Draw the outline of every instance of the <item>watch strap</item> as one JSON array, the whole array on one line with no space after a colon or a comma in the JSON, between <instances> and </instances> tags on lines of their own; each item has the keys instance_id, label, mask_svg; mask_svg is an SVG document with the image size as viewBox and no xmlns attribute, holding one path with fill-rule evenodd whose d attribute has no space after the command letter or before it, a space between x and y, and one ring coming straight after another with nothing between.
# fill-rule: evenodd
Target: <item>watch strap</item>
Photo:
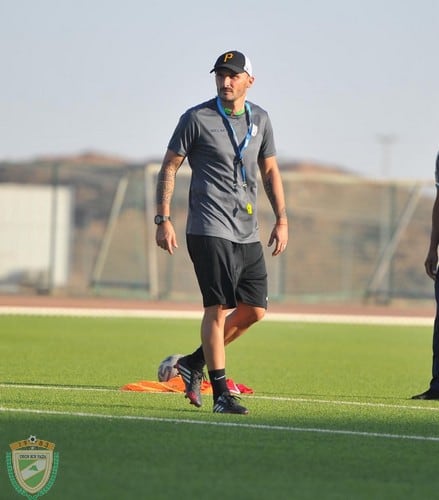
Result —
<instances>
[{"instance_id":1,"label":"watch strap","mask_svg":"<svg viewBox=\"0 0 439 500\"><path fill-rule=\"evenodd\" d=\"M156 215L154 219L155 224L159 225L164 222L172 220L170 216L160 215Z\"/></svg>"}]
</instances>

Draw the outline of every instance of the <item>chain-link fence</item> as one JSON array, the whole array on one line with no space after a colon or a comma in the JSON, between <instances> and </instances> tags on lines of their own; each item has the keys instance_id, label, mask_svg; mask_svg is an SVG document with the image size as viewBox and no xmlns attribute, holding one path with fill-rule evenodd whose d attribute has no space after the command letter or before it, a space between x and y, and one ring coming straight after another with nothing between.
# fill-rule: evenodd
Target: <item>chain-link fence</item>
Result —
<instances>
[{"instance_id":1,"label":"chain-link fence","mask_svg":"<svg viewBox=\"0 0 439 500\"><path fill-rule=\"evenodd\" d=\"M199 300L199 294L191 263L186 252L184 235L190 170L186 164L178 172L172 211L179 247L172 257L155 246L155 188L158 165L127 164L84 157L73 161L39 161L26 164L0 164L0 194L18 188L25 191L24 197L17 196L0 215L0 292L19 293L26 291L77 295L94 294L137 296L154 299ZM271 257L271 249L266 248L270 298L274 301L357 301L363 299L389 301L395 298L420 299L433 297L431 281L425 274L423 264L429 240L434 185L424 182L380 181L323 169L306 170L297 165L281 165L290 223L290 241L286 252L278 257ZM262 241L265 247L274 221L273 213L261 187L258 214ZM40 213L47 223L31 241L32 213ZM43 208L27 193L44 185L48 197ZM30 257L17 262L11 248L15 246ZM16 213L29 213L28 220L13 221ZM64 273L54 273L54 267L65 262ZM60 223L61 214L70 214L67 222ZM58 195L64 190L71 194L63 198ZM30 259L41 252L41 259Z\"/></svg>"}]
</instances>

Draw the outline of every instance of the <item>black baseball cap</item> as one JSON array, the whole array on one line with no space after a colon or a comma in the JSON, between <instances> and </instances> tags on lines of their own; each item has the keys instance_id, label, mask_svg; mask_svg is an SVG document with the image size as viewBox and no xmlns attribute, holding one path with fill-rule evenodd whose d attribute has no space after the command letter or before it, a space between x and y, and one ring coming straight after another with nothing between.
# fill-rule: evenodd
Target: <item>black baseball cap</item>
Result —
<instances>
[{"instance_id":1,"label":"black baseball cap","mask_svg":"<svg viewBox=\"0 0 439 500\"><path fill-rule=\"evenodd\" d=\"M249 58L242 53L235 50L226 52L219 56L213 68L209 73L215 72L220 69L227 69L232 71L236 73L240 73L247 72L249 76L253 76L252 71L252 66Z\"/></svg>"}]
</instances>

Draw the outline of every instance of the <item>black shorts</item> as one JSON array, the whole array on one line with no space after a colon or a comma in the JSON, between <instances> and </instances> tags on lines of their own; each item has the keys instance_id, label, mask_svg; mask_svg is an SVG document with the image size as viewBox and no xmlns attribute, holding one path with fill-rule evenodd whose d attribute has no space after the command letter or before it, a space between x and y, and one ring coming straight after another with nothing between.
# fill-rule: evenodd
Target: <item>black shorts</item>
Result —
<instances>
[{"instance_id":1,"label":"black shorts","mask_svg":"<svg viewBox=\"0 0 439 500\"><path fill-rule=\"evenodd\" d=\"M267 275L262 246L260 242L243 244L237 243L221 238L188 234L186 236L189 254L193 263L199 286L202 294L204 307L216 305L222 305L226 308L235 308L238 302L257 307L267 308Z\"/></svg>"}]
</instances>

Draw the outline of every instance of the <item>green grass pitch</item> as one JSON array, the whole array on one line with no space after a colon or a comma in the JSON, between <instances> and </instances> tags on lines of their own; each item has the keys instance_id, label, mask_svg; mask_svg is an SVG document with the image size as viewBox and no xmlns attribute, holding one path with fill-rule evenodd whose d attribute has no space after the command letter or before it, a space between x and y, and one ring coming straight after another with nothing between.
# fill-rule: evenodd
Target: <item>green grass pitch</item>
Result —
<instances>
[{"instance_id":1,"label":"green grass pitch","mask_svg":"<svg viewBox=\"0 0 439 500\"><path fill-rule=\"evenodd\" d=\"M55 443L60 460L57 478L46 499L128 500L135 499L307 499L405 499L434 498L437 494L437 472L439 464L439 402L410 401L410 395L426 389L430 378L431 327L261 322L227 349L227 376L254 389L254 396L243 396L242 401L250 410L249 416L213 415L211 397L206 395L201 409L189 405L182 394L150 394L119 391L122 385L141 380L155 380L159 362L169 354L191 352L199 343L199 320L1 316L0 325L0 457L0 499L21 498L11 485L4 460L10 443L33 435Z\"/></svg>"}]
</instances>

